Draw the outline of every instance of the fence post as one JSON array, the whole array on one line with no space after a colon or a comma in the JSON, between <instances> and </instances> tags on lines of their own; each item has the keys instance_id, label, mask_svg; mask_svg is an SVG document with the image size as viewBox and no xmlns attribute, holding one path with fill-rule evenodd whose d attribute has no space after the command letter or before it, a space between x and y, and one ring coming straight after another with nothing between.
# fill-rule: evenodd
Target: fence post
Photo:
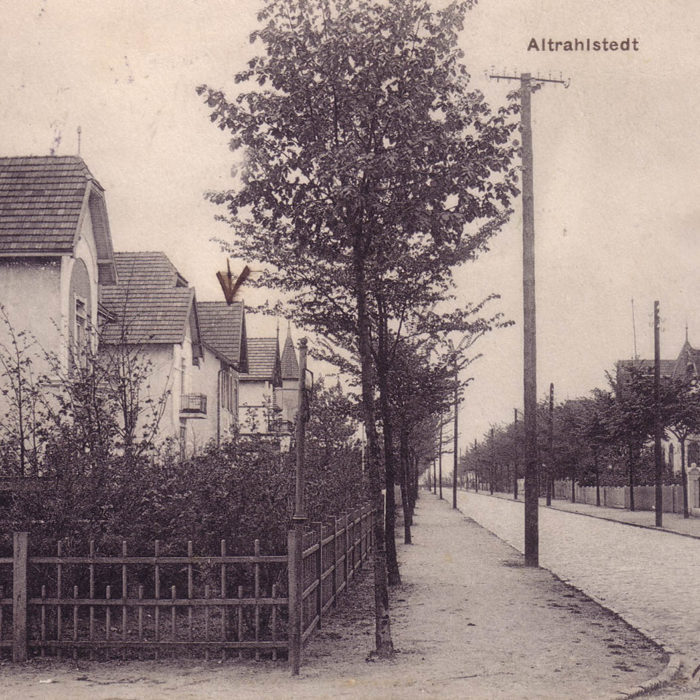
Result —
<instances>
[{"instance_id":1,"label":"fence post","mask_svg":"<svg viewBox=\"0 0 700 700\"><path fill-rule=\"evenodd\" d=\"M28 551L29 545L29 532L14 532L13 538L13 662L23 662L27 660L27 600L28 596L27 587Z\"/></svg>"},{"instance_id":2,"label":"fence post","mask_svg":"<svg viewBox=\"0 0 700 700\"><path fill-rule=\"evenodd\" d=\"M314 522L313 526L318 535L318 548L316 552L315 562L316 566L316 579L318 583L316 601L316 614L318 618L317 628L321 630L323 602L323 522Z\"/></svg>"},{"instance_id":3,"label":"fence post","mask_svg":"<svg viewBox=\"0 0 700 700\"><path fill-rule=\"evenodd\" d=\"M333 607L337 608L337 600L338 578L337 574L338 562L338 550L337 546L338 542L338 525L337 518L333 517L333 555L332 588L332 593Z\"/></svg>"},{"instance_id":4,"label":"fence post","mask_svg":"<svg viewBox=\"0 0 700 700\"><path fill-rule=\"evenodd\" d=\"M303 569L302 562L302 552L303 530L296 526L288 532L288 618L289 660L293 676L299 674L301 658L301 645L303 628L302 573Z\"/></svg>"},{"instance_id":5,"label":"fence post","mask_svg":"<svg viewBox=\"0 0 700 700\"><path fill-rule=\"evenodd\" d=\"M361 571L363 567L363 535L364 531L363 526L362 507L359 510L359 524L360 528L359 539L359 567Z\"/></svg>"},{"instance_id":6,"label":"fence post","mask_svg":"<svg viewBox=\"0 0 700 700\"><path fill-rule=\"evenodd\" d=\"M349 527L349 521L348 514L347 511L344 515L344 570L345 592L346 597L348 593L349 577L349 550L348 543L349 535L348 531Z\"/></svg>"}]
</instances>

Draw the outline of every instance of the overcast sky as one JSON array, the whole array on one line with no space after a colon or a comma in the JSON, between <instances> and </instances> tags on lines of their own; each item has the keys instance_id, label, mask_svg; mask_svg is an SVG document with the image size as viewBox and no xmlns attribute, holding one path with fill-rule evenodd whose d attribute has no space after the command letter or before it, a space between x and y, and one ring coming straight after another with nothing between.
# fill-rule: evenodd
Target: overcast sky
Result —
<instances>
[{"instance_id":1,"label":"overcast sky","mask_svg":"<svg viewBox=\"0 0 700 700\"><path fill-rule=\"evenodd\" d=\"M700 346L700 236L698 100L697 76L700 70L700 4L694 0L615 0L481 0L468 17L462 41L473 80L496 106L511 88L484 78L490 68L571 78L571 87L547 86L533 97L538 326L538 391L542 397L554 381L557 399L573 398L605 384L604 371L633 353L631 298L635 298L638 353L653 357L651 318L653 299L660 299L663 322L662 356L675 357L682 344L687 320L691 341ZM211 237L226 237L227 227L214 221L215 208L203 199L204 191L228 187L233 156L227 149L227 136L211 125L194 88L201 82L233 92L232 77L252 51L247 36L256 25L257 0L43 0L0 0L0 155L76 154L78 125L82 128L81 154L105 190L116 250L164 250L197 291L198 299L221 299L214 274L226 260ZM478 349L485 355L472 366L474 379L461 412L462 446L510 417L522 403L521 219L519 201L516 215L482 259L459 272L460 294L471 301L497 291L503 298L492 306L517 324L484 340ZM531 39L638 39L638 52L528 52Z\"/></svg>"}]
</instances>

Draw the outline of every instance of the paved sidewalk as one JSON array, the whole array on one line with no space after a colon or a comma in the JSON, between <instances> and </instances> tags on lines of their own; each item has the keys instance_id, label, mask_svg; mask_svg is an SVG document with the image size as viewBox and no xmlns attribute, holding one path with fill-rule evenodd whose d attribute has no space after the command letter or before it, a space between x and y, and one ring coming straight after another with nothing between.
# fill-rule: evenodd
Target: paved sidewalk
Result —
<instances>
[{"instance_id":1,"label":"paved sidewalk","mask_svg":"<svg viewBox=\"0 0 700 700\"><path fill-rule=\"evenodd\" d=\"M178 662L122 664L81 663L79 670L67 664L2 665L3 697L24 700L135 698L161 699L262 698L444 698L499 699L538 698L565 699L605 698L657 676L666 666L667 656L631 627L547 571L522 567L522 557L510 546L431 495L422 492L417 508L412 546L398 545L404 583L391 591L392 628L397 655L391 662L366 663L373 636L373 587L369 570L344 604L312 639L305 652L300 678L291 679L285 662L203 663Z\"/></svg>"},{"instance_id":2,"label":"paved sidewalk","mask_svg":"<svg viewBox=\"0 0 700 700\"><path fill-rule=\"evenodd\" d=\"M653 527L631 527L616 520L585 516L554 508L541 507L539 511L539 548L541 564L619 614L626 620L653 638L681 655L686 676L692 676L700 662L700 616L699 597L693 583L700 578L700 542L696 539ZM458 495L459 509L521 551L523 547L523 504L514 500L461 491Z\"/></svg>"}]
</instances>

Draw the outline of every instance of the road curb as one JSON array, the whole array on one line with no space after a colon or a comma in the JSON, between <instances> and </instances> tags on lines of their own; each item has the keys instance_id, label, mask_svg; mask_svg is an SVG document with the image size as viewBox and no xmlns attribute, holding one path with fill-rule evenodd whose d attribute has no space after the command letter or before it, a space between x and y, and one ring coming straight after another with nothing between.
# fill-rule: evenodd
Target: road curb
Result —
<instances>
[{"instance_id":1,"label":"road curb","mask_svg":"<svg viewBox=\"0 0 700 700\"><path fill-rule=\"evenodd\" d=\"M637 686L632 687L619 691L610 698L610 700L624 700L641 696L663 687L667 685L679 674L681 665L681 656L663 648L669 655L669 660L665 669L657 676Z\"/></svg>"}]
</instances>

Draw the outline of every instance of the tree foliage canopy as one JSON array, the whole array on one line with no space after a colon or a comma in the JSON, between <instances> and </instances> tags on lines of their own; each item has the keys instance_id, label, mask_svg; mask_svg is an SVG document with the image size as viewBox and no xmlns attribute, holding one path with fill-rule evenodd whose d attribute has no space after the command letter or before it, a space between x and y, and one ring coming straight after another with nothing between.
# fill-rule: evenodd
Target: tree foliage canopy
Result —
<instances>
[{"instance_id":1,"label":"tree foliage canopy","mask_svg":"<svg viewBox=\"0 0 700 700\"><path fill-rule=\"evenodd\" d=\"M352 332L353 252L361 246L370 288L397 309L428 293L436 300L444 296L453 266L476 255L504 220L517 177L510 164L516 147L510 138L515 125L507 108L493 114L479 92L471 90L456 39L470 2L454 2L439 12L420 0L392 0L384 4L370 0L269 0L258 17L264 26L250 37L264 49L235 80L246 88L231 101L219 90L200 86L219 128L232 132L231 149L245 151L239 187L210 196L227 207L236 236L229 245L235 255L267 264L263 283L294 292L293 311L300 322L318 328L335 310L347 332Z\"/></svg>"}]
</instances>

